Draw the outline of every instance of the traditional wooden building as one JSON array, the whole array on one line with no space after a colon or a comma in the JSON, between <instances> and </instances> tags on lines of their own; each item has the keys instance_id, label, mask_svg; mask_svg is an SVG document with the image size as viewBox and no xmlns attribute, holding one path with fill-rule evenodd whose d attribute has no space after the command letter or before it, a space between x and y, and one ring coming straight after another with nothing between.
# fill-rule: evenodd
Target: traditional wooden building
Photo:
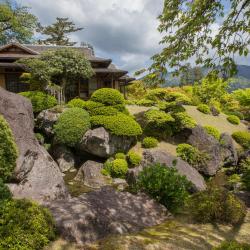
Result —
<instances>
[{"instance_id":1,"label":"traditional wooden building","mask_svg":"<svg viewBox=\"0 0 250 250\"><path fill-rule=\"evenodd\" d=\"M71 47L84 54L91 64L95 74L91 79L79 79L68 86L67 91L67 98L70 99L75 97L79 97L87 100L95 90L100 88L107 87L118 89L125 94L125 86L135 79L127 75L127 71L119 69L113 64L111 59L106 59L95 56L92 49L85 46L81 46L79 47ZM16 63L17 60L23 58L33 58L38 57L43 52L47 50L65 48L61 46L33 45L25 45L17 43L11 43L0 47L0 86L12 92L18 93L29 89L28 85L20 82L20 77L24 70L20 65Z\"/></svg>"}]
</instances>

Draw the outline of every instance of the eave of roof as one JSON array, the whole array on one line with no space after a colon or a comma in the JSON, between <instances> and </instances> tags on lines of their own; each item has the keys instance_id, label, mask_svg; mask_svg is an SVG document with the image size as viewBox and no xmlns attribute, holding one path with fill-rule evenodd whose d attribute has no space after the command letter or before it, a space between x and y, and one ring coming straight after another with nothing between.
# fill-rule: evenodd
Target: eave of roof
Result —
<instances>
[{"instance_id":1,"label":"eave of roof","mask_svg":"<svg viewBox=\"0 0 250 250\"><path fill-rule=\"evenodd\" d=\"M0 48L0 52L13 46L15 46L22 49L23 50L33 55L38 55L39 53L29 48L28 47L18 43L12 42L14 43L10 43L6 45L1 46Z\"/></svg>"}]
</instances>

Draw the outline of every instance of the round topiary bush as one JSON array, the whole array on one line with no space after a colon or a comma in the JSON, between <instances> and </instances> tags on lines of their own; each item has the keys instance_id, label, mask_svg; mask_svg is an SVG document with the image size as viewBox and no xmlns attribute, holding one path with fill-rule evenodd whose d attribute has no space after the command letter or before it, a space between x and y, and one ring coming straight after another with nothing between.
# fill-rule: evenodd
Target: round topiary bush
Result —
<instances>
[{"instance_id":1,"label":"round topiary bush","mask_svg":"<svg viewBox=\"0 0 250 250\"><path fill-rule=\"evenodd\" d=\"M101 103L97 102L96 102L89 100L84 103L84 107L83 108L89 112L87 113L90 113L91 115L92 110L96 109L97 108L105 106Z\"/></svg>"},{"instance_id":2,"label":"round topiary bush","mask_svg":"<svg viewBox=\"0 0 250 250\"><path fill-rule=\"evenodd\" d=\"M31 101L34 113L38 113L44 110L49 109L57 105L57 101L56 98L43 92L37 91L27 91L29 92L24 92L18 93L21 95L27 98Z\"/></svg>"},{"instance_id":3,"label":"round topiary bush","mask_svg":"<svg viewBox=\"0 0 250 250\"><path fill-rule=\"evenodd\" d=\"M212 136L219 141L220 139L220 134L219 130L212 126L204 126L204 128L208 134Z\"/></svg>"},{"instance_id":4,"label":"round topiary bush","mask_svg":"<svg viewBox=\"0 0 250 250\"><path fill-rule=\"evenodd\" d=\"M189 211L195 221L203 223L226 223L236 225L242 222L246 214L246 208L244 203L234 195L226 190L219 188L210 187L206 190L193 195L188 204Z\"/></svg>"},{"instance_id":5,"label":"round topiary bush","mask_svg":"<svg viewBox=\"0 0 250 250\"><path fill-rule=\"evenodd\" d=\"M142 156L137 153L133 151L129 151L127 155L128 161L132 167L137 166L141 163L142 157Z\"/></svg>"},{"instance_id":6,"label":"round topiary bush","mask_svg":"<svg viewBox=\"0 0 250 250\"><path fill-rule=\"evenodd\" d=\"M113 178L125 178L128 170L128 164L126 160L124 159L116 159L114 160L107 160L104 165L104 172L101 173L106 174L108 174Z\"/></svg>"},{"instance_id":7,"label":"round topiary bush","mask_svg":"<svg viewBox=\"0 0 250 250\"><path fill-rule=\"evenodd\" d=\"M172 116L174 118L175 122L173 122L172 127L172 131L175 133L177 133L184 129L191 129L197 126L197 122L185 112L179 112L177 113L173 113Z\"/></svg>"},{"instance_id":8,"label":"round topiary bush","mask_svg":"<svg viewBox=\"0 0 250 250\"><path fill-rule=\"evenodd\" d=\"M243 147L243 148L248 149L250 148L250 133L246 131L237 131L232 134L233 139Z\"/></svg>"},{"instance_id":9,"label":"round topiary bush","mask_svg":"<svg viewBox=\"0 0 250 250\"><path fill-rule=\"evenodd\" d=\"M115 159L121 159L125 160L126 159L126 155L123 153L116 153L115 155Z\"/></svg>"},{"instance_id":10,"label":"round topiary bush","mask_svg":"<svg viewBox=\"0 0 250 250\"><path fill-rule=\"evenodd\" d=\"M117 90L110 88L102 88L97 90L92 94L91 99L91 101L97 102L101 103L105 105L111 105L124 104L125 102L125 100L122 94Z\"/></svg>"},{"instance_id":11,"label":"round topiary bush","mask_svg":"<svg viewBox=\"0 0 250 250\"><path fill-rule=\"evenodd\" d=\"M16 166L16 161L18 156L18 152L14 139L12 132L6 120L0 114L0 177L5 181L11 176Z\"/></svg>"},{"instance_id":12,"label":"round topiary bush","mask_svg":"<svg viewBox=\"0 0 250 250\"><path fill-rule=\"evenodd\" d=\"M104 107L100 107L93 109L89 112L91 116L96 116L100 115L105 116L113 116L118 114L120 112L117 109L111 106L102 106Z\"/></svg>"},{"instance_id":13,"label":"round topiary bush","mask_svg":"<svg viewBox=\"0 0 250 250\"><path fill-rule=\"evenodd\" d=\"M85 110L78 108L71 108L62 113L54 127L55 138L57 142L73 147L80 141L82 137L91 126L90 125L90 119L89 115Z\"/></svg>"},{"instance_id":14,"label":"round topiary bush","mask_svg":"<svg viewBox=\"0 0 250 250\"><path fill-rule=\"evenodd\" d=\"M70 108L76 107L79 108L84 108L85 106L85 101L79 98L75 98L71 100L67 103L67 106Z\"/></svg>"},{"instance_id":15,"label":"round topiary bush","mask_svg":"<svg viewBox=\"0 0 250 250\"><path fill-rule=\"evenodd\" d=\"M100 127L102 126L113 134L117 135L118 136L137 136L142 134L142 130L139 124L130 116L121 113L114 116L102 116L100 115L91 117L91 123L93 127Z\"/></svg>"},{"instance_id":16,"label":"round topiary bush","mask_svg":"<svg viewBox=\"0 0 250 250\"><path fill-rule=\"evenodd\" d=\"M190 186L190 182L184 176L180 176L175 168L169 168L160 164L156 164L151 166L144 168L142 172L139 174L137 184L137 189L143 191L164 205L172 212L176 211L185 204L185 202L189 195L187 190L189 190Z\"/></svg>"},{"instance_id":17,"label":"round topiary bush","mask_svg":"<svg viewBox=\"0 0 250 250\"><path fill-rule=\"evenodd\" d=\"M8 187L9 186L6 186L1 178L0 179L0 203L4 201L9 200L12 198L12 195Z\"/></svg>"},{"instance_id":18,"label":"round topiary bush","mask_svg":"<svg viewBox=\"0 0 250 250\"><path fill-rule=\"evenodd\" d=\"M233 115L231 115L227 117L227 120L231 123L237 125L239 125L240 124L240 120L237 116Z\"/></svg>"},{"instance_id":19,"label":"round topiary bush","mask_svg":"<svg viewBox=\"0 0 250 250\"><path fill-rule=\"evenodd\" d=\"M142 99L137 101L136 100L136 105L141 106L149 107L154 106L155 102L151 100L146 99Z\"/></svg>"},{"instance_id":20,"label":"round topiary bush","mask_svg":"<svg viewBox=\"0 0 250 250\"><path fill-rule=\"evenodd\" d=\"M25 200L10 200L2 203L1 205L0 214L0 249L16 249L35 250L39 250L49 243L49 241L55 239L55 229L54 222L51 215L47 209L41 207L35 203Z\"/></svg>"},{"instance_id":21,"label":"round topiary bush","mask_svg":"<svg viewBox=\"0 0 250 250\"><path fill-rule=\"evenodd\" d=\"M197 110L205 114L210 114L211 112L209 106L205 104L200 104L197 106Z\"/></svg>"},{"instance_id":22,"label":"round topiary bush","mask_svg":"<svg viewBox=\"0 0 250 250\"><path fill-rule=\"evenodd\" d=\"M145 148L152 148L157 147L158 143L159 143L157 139L153 137L145 137L142 142L142 146Z\"/></svg>"},{"instance_id":23,"label":"round topiary bush","mask_svg":"<svg viewBox=\"0 0 250 250\"><path fill-rule=\"evenodd\" d=\"M236 241L226 241L222 243L221 244L221 245L217 247L215 247L211 250L250 250L250 246L249 244L241 243L240 243Z\"/></svg>"}]
</instances>

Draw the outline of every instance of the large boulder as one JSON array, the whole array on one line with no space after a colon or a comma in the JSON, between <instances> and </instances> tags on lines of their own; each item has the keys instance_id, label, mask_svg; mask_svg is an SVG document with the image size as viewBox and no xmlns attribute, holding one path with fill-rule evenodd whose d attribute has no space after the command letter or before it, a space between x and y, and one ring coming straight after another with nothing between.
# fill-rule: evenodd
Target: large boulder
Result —
<instances>
[{"instance_id":1,"label":"large boulder","mask_svg":"<svg viewBox=\"0 0 250 250\"><path fill-rule=\"evenodd\" d=\"M86 152L99 157L106 158L107 158L113 155L118 152L127 152L136 142L136 138L134 137L122 136L117 136L112 134L102 127L97 128L92 130L88 130L83 137L80 143L79 147L80 151Z\"/></svg>"},{"instance_id":2,"label":"large boulder","mask_svg":"<svg viewBox=\"0 0 250 250\"><path fill-rule=\"evenodd\" d=\"M105 186L111 183L111 179L106 176L102 175L101 170L103 169L103 165L104 164L93 161L87 161L81 166L74 180L76 181L83 182L84 185L93 188L99 188L103 186Z\"/></svg>"},{"instance_id":3,"label":"large boulder","mask_svg":"<svg viewBox=\"0 0 250 250\"><path fill-rule=\"evenodd\" d=\"M155 149L150 149L152 150L145 150L143 153L143 159L140 166L136 168L132 169L129 170L127 176L127 181L130 183L135 183L138 176L141 171L146 167L155 163L159 163L164 165L167 167L175 167L180 175L185 176L192 184L192 190L193 192L202 191L206 189L206 184L204 179L195 168L192 167L187 163L181 159L170 154L164 151L159 150Z\"/></svg>"},{"instance_id":4,"label":"large boulder","mask_svg":"<svg viewBox=\"0 0 250 250\"><path fill-rule=\"evenodd\" d=\"M62 112L66 109L64 108L59 108L55 107L57 108L53 108L40 112L36 119L36 127L42 131L46 136L50 138L54 136L53 127L54 125L57 121Z\"/></svg>"},{"instance_id":5,"label":"large boulder","mask_svg":"<svg viewBox=\"0 0 250 250\"><path fill-rule=\"evenodd\" d=\"M29 100L19 95L12 93L0 88L0 112L8 122L13 132L15 140L19 150L19 155L13 177L16 183L8 185L16 198L29 198L41 202L49 200L54 200L60 198L64 198L68 196L68 193L63 180L62 175L57 165L52 158L44 148L40 146L33 132L34 126L34 120L32 106Z\"/></svg>"},{"instance_id":6,"label":"large boulder","mask_svg":"<svg viewBox=\"0 0 250 250\"><path fill-rule=\"evenodd\" d=\"M166 208L144 194L133 195L133 194L126 192L120 192L115 190L111 187L104 187L100 190L85 194L78 197L60 201L50 202L46 205L51 211L55 220L58 229L60 234L64 239L81 244L97 240L112 234L124 234L141 230L145 227L153 226L161 223L169 216Z\"/></svg>"},{"instance_id":7,"label":"large boulder","mask_svg":"<svg viewBox=\"0 0 250 250\"><path fill-rule=\"evenodd\" d=\"M75 167L75 159L74 155L71 150L67 146L61 145L53 145L52 153L53 157L56 161L62 173L69 171L70 169Z\"/></svg>"}]
</instances>

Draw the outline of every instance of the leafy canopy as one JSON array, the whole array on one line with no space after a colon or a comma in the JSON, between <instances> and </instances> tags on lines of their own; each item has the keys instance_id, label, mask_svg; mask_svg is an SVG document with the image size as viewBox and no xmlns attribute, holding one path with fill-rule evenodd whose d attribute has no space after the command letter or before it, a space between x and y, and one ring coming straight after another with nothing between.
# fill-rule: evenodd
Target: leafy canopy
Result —
<instances>
[{"instance_id":1,"label":"leafy canopy","mask_svg":"<svg viewBox=\"0 0 250 250\"><path fill-rule=\"evenodd\" d=\"M236 0L226 1L230 5L229 10L224 6L225 1L215 0L214 1L206 0L187 1L173 0L165 0L162 14L159 16L160 24L158 29L164 35L160 43L164 46L164 49L153 57L154 62L151 68L156 72L160 71L166 74L166 66L176 69L175 73L185 70L187 62L190 58L194 58L197 65L203 65L209 68L217 69L217 65L221 65L220 69L226 73L233 75L236 71L236 67L233 56L236 54L247 56L249 52L248 47L250 43L249 35L250 13L249 9L250 5L250 0ZM222 22L218 23L218 18L222 18Z\"/></svg>"}]
</instances>

